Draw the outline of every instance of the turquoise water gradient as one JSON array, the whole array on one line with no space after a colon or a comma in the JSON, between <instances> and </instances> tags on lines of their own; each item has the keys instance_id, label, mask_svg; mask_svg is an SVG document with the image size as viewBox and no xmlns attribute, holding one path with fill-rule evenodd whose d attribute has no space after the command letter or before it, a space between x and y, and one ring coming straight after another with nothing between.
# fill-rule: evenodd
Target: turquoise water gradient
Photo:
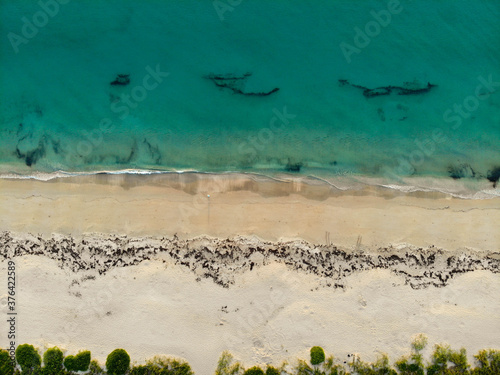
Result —
<instances>
[{"instance_id":1,"label":"turquoise water gradient","mask_svg":"<svg viewBox=\"0 0 500 375\"><path fill-rule=\"evenodd\" d=\"M500 162L500 2L492 0L402 0L386 26L377 27L374 13L387 15L388 1L317 0L245 0L224 12L222 21L212 1L191 0L175 1L112 1L74 0L59 5L59 9L35 35L22 36L25 20L45 23L37 1L1 0L0 5L1 44L0 117L0 171L27 174L35 172L137 169L219 171L282 171L300 166L300 173L333 175L345 172L396 179L398 175L445 176L453 166L484 176ZM339 84L339 78L364 87L402 86L408 81L415 87L437 86L419 95L386 95L367 99L360 88ZM276 87L280 90L268 96L242 95L215 85L208 74L241 76L247 72L252 75L235 83L245 93L267 92ZM130 74L130 85L110 86L118 74ZM355 45L356 28L367 30L373 36ZM346 59L341 47L344 42L358 49ZM13 34L25 38L19 45Z\"/></svg>"}]
</instances>

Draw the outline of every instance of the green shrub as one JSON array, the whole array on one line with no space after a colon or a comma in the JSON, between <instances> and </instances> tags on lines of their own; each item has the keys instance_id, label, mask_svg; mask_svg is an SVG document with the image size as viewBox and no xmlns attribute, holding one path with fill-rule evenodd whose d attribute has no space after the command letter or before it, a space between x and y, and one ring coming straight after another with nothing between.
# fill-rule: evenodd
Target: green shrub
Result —
<instances>
[{"instance_id":1,"label":"green shrub","mask_svg":"<svg viewBox=\"0 0 500 375\"><path fill-rule=\"evenodd\" d=\"M345 368L335 360L333 356L329 356L329 357L325 359L319 364L313 369L306 361L302 360L298 360L298 365L295 367L296 375L312 375L310 374L319 375L341 375L346 374ZM323 352L324 356L324 351L320 348ZM285 369L282 367L283 371ZM287 374L289 373L285 371ZM311 362L312 364L312 357ZM277 373L280 374L280 372Z\"/></svg>"},{"instance_id":2,"label":"green shrub","mask_svg":"<svg viewBox=\"0 0 500 375\"><path fill-rule=\"evenodd\" d=\"M391 367L389 363L389 360L387 355L383 354L383 355L379 357L375 363L371 365L371 369L372 369L374 374L382 374L393 375L397 375L397 372L393 369Z\"/></svg>"},{"instance_id":3,"label":"green shrub","mask_svg":"<svg viewBox=\"0 0 500 375\"><path fill-rule=\"evenodd\" d=\"M191 368L189 364L185 363L180 363L176 365L173 365L169 370L169 374L174 375L194 375L194 373Z\"/></svg>"},{"instance_id":4,"label":"green shrub","mask_svg":"<svg viewBox=\"0 0 500 375\"><path fill-rule=\"evenodd\" d=\"M418 334L413 340L411 344L412 352L410 356L403 357L396 362L395 364L401 375L425 375L425 367L423 363L423 358L420 352L426 347L427 343L427 337L422 334Z\"/></svg>"},{"instance_id":5,"label":"green shrub","mask_svg":"<svg viewBox=\"0 0 500 375\"><path fill-rule=\"evenodd\" d=\"M427 375L444 374L463 374L468 373L469 366L466 355L466 351L462 348L459 352L453 350L447 345L436 345L434 353L433 353L431 362L427 368ZM453 365L452 368L448 368L448 364L450 361Z\"/></svg>"},{"instance_id":6,"label":"green shrub","mask_svg":"<svg viewBox=\"0 0 500 375\"><path fill-rule=\"evenodd\" d=\"M408 363L408 359L407 358L403 358L396 362L396 367L400 373L402 375L424 375L424 370L422 367L415 363Z\"/></svg>"},{"instance_id":7,"label":"green shrub","mask_svg":"<svg viewBox=\"0 0 500 375\"><path fill-rule=\"evenodd\" d=\"M14 373L14 365L11 358L9 354L10 353L5 350L0 350L0 375L10 375Z\"/></svg>"},{"instance_id":8,"label":"green shrub","mask_svg":"<svg viewBox=\"0 0 500 375\"><path fill-rule=\"evenodd\" d=\"M146 365L139 365L137 366L133 366L130 371L129 374L130 375L155 375L156 373L154 369L151 369L151 367Z\"/></svg>"},{"instance_id":9,"label":"green shrub","mask_svg":"<svg viewBox=\"0 0 500 375\"><path fill-rule=\"evenodd\" d=\"M91 359L91 355L90 351L84 351L79 353L75 356L71 355L66 357L64 360L64 364L65 368L69 371L87 371L89 368Z\"/></svg>"},{"instance_id":10,"label":"green shrub","mask_svg":"<svg viewBox=\"0 0 500 375\"><path fill-rule=\"evenodd\" d=\"M335 360L333 356L329 356L325 361L322 366L323 370L324 373L330 375L340 375L347 374L346 370L343 365L339 363Z\"/></svg>"},{"instance_id":11,"label":"green shrub","mask_svg":"<svg viewBox=\"0 0 500 375\"><path fill-rule=\"evenodd\" d=\"M296 374L299 375L308 375L313 373L313 371L312 369L306 361L298 359L298 364L295 368Z\"/></svg>"},{"instance_id":12,"label":"green shrub","mask_svg":"<svg viewBox=\"0 0 500 375\"><path fill-rule=\"evenodd\" d=\"M244 375L265 375L264 371L259 367L255 366L251 368L246 370L244 373Z\"/></svg>"},{"instance_id":13,"label":"green shrub","mask_svg":"<svg viewBox=\"0 0 500 375\"><path fill-rule=\"evenodd\" d=\"M315 346L310 349L311 364L314 365L318 365L324 362L325 360L325 354L323 348L318 346Z\"/></svg>"},{"instance_id":14,"label":"green shrub","mask_svg":"<svg viewBox=\"0 0 500 375\"><path fill-rule=\"evenodd\" d=\"M96 360L93 360L90 362L88 375L103 375L104 373L103 369L101 368L99 364Z\"/></svg>"},{"instance_id":15,"label":"green shrub","mask_svg":"<svg viewBox=\"0 0 500 375\"><path fill-rule=\"evenodd\" d=\"M474 356L479 365L479 366L472 370L472 375L487 375L500 374L500 351L489 349L491 350L481 350L478 354Z\"/></svg>"},{"instance_id":16,"label":"green shrub","mask_svg":"<svg viewBox=\"0 0 500 375\"><path fill-rule=\"evenodd\" d=\"M412 348L415 352L419 352L424 349L427 345L428 341L427 337L423 334L418 334L413 340L411 344Z\"/></svg>"},{"instance_id":17,"label":"green shrub","mask_svg":"<svg viewBox=\"0 0 500 375\"><path fill-rule=\"evenodd\" d=\"M274 367L270 366L268 366L266 370L266 375L280 375L280 371Z\"/></svg>"},{"instance_id":18,"label":"green shrub","mask_svg":"<svg viewBox=\"0 0 500 375\"><path fill-rule=\"evenodd\" d=\"M349 374L364 375L429 375L500 375L500 350L481 350L475 357L478 367L471 369L468 363L465 349L453 350L447 345L436 345L430 361L425 367L421 352L427 343L427 337L420 335L412 341L412 352L395 363L398 373L392 368L386 355L381 356L375 363L363 363L358 356L353 356L348 369L337 360L330 356L325 359L325 354L322 348L314 347L310 349L311 359L310 363L303 360L298 360L298 366L291 372L285 361L279 369L268 365L265 371L256 366L244 371L240 363L234 361L232 355L228 352L223 352L219 360L215 375L279 375L283 373L291 375L345 375ZM17 362L22 369L22 374L11 360L9 353L0 349L0 375L71 375L78 371L88 371L86 375L195 375L188 363L180 360L159 356L147 361L145 365L140 365L130 368L130 358L124 349L117 349L108 355L106 362L107 372L103 370L95 360L91 362L91 353L86 351L65 358L61 350L56 347L48 349L43 355L43 368L40 356L37 351L32 345L25 344L19 346L15 353ZM68 372L62 368L63 362Z\"/></svg>"},{"instance_id":19,"label":"green shrub","mask_svg":"<svg viewBox=\"0 0 500 375\"><path fill-rule=\"evenodd\" d=\"M43 356L44 370L44 374L51 375L61 374L63 371L63 360L64 356L62 352L59 348L55 347L47 349Z\"/></svg>"},{"instance_id":20,"label":"green shrub","mask_svg":"<svg viewBox=\"0 0 500 375\"><path fill-rule=\"evenodd\" d=\"M214 375L236 375L241 373L242 368L239 362L233 363L233 357L228 351L224 351L219 359L217 367Z\"/></svg>"},{"instance_id":21,"label":"green shrub","mask_svg":"<svg viewBox=\"0 0 500 375\"><path fill-rule=\"evenodd\" d=\"M41 358L39 354L35 348L32 345L24 344L18 346L15 353L16 361L21 367L23 373L29 373L36 369L40 367L41 363Z\"/></svg>"},{"instance_id":22,"label":"green shrub","mask_svg":"<svg viewBox=\"0 0 500 375\"><path fill-rule=\"evenodd\" d=\"M73 371L87 371L89 367L91 359L91 352L89 351L82 351L77 354L74 358L75 366L75 370Z\"/></svg>"},{"instance_id":23,"label":"green shrub","mask_svg":"<svg viewBox=\"0 0 500 375\"><path fill-rule=\"evenodd\" d=\"M76 371L75 356L71 355L65 357L63 363L64 367L69 371Z\"/></svg>"},{"instance_id":24,"label":"green shrub","mask_svg":"<svg viewBox=\"0 0 500 375\"><path fill-rule=\"evenodd\" d=\"M377 375L381 374L388 375L397 375L397 372L391 368L387 355L383 355L377 359L376 363L366 363L361 361L359 357L355 355L352 362L350 365L356 374L363 375Z\"/></svg>"},{"instance_id":25,"label":"green shrub","mask_svg":"<svg viewBox=\"0 0 500 375\"><path fill-rule=\"evenodd\" d=\"M130 357L127 352L123 349L116 349L108 355L106 362L106 370L109 375L124 375L129 368L130 362Z\"/></svg>"},{"instance_id":26,"label":"green shrub","mask_svg":"<svg viewBox=\"0 0 500 375\"><path fill-rule=\"evenodd\" d=\"M164 356L156 356L146 362L146 367L152 371L158 371L153 373L173 375L194 375L194 374L189 364L184 361L166 357Z\"/></svg>"}]
</instances>

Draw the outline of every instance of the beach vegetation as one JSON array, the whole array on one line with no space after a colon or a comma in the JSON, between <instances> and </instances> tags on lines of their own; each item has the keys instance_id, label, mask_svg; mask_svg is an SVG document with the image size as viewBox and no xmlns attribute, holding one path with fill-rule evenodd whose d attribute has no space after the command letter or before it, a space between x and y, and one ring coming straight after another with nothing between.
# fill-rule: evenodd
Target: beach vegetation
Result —
<instances>
[{"instance_id":1,"label":"beach vegetation","mask_svg":"<svg viewBox=\"0 0 500 375\"><path fill-rule=\"evenodd\" d=\"M109 375L123 375L129 370L130 362L130 357L128 353L123 349L116 349L110 353L107 358L106 363L106 370Z\"/></svg>"},{"instance_id":2,"label":"beach vegetation","mask_svg":"<svg viewBox=\"0 0 500 375\"><path fill-rule=\"evenodd\" d=\"M318 365L324 362L325 360L325 354L323 348L318 346L315 346L310 349L310 360L312 365Z\"/></svg>"},{"instance_id":3,"label":"beach vegetation","mask_svg":"<svg viewBox=\"0 0 500 375\"><path fill-rule=\"evenodd\" d=\"M63 364L65 368L69 371L77 371L75 368L75 356L71 355L68 356L63 359Z\"/></svg>"},{"instance_id":4,"label":"beach vegetation","mask_svg":"<svg viewBox=\"0 0 500 375\"><path fill-rule=\"evenodd\" d=\"M5 375L14 373L14 364L10 356L8 351L4 350L0 350L0 374L5 374Z\"/></svg>"},{"instance_id":5,"label":"beach vegetation","mask_svg":"<svg viewBox=\"0 0 500 375\"><path fill-rule=\"evenodd\" d=\"M91 355L90 351L83 351L74 356L71 355L64 358L64 367L69 371L87 371L89 368L91 360Z\"/></svg>"},{"instance_id":6,"label":"beach vegetation","mask_svg":"<svg viewBox=\"0 0 500 375\"><path fill-rule=\"evenodd\" d=\"M195 375L188 363L184 361L170 358L163 356L155 356L154 358L147 361L146 365L137 365L132 367L129 374L133 375Z\"/></svg>"},{"instance_id":7,"label":"beach vegetation","mask_svg":"<svg viewBox=\"0 0 500 375\"><path fill-rule=\"evenodd\" d=\"M254 367L247 369L244 373L244 375L265 375L264 371L259 367L258 366L254 366Z\"/></svg>"},{"instance_id":8,"label":"beach vegetation","mask_svg":"<svg viewBox=\"0 0 500 375\"><path fill-rule=\"evenodd\" d=\"M266 370L265 375L280 375L281 373L281 371L276 368L272 366L267 366Z\"/></svg>"},{"instance_id":9,"label":"beach vegetation","mask_svg":"<svg viewBox=\"0 0 500 375\"><path fill-rule=\"evenodd\" d=\"M240 362L235 360L230 352L224 350L219 359L214 375L463 375L500 375L500 350L489 349L480 351L475 356L476 367L472 368L468 362L465 349L454 350L448 345L436 345L429 361L425 362L421 353L427 344L427 337L420 335L415 337L411 343L411 351L409 355L402 357L392 365L387 355L383 354L374 363L364 362L357 354L349 354L347 361L342 362L330 355L315 365L312 354L309 362L299 358L294 366L284 361L280 367L267 366L265 370L261 367L256 365L245 370ZM83 351L74 356L64 357L63 352L57 347L48 349L43 355L43 362L36 348L31 345L25 344L19 346L15 352L18 368L7 351L0 349L0 375L74 375L79 372L88 375L195 375L190 365L186 361L165 356L156 356L148 360L145 364L130 366L130 357L124 349L116 349L107 356L105 371L96 360L91 360L91 352ZM310 353L317 351L311 348Z\"/></svg>"},{"instance_id":10,"label":"beach vegetation","mask_svg":"<svg viewBox=\"0 0 500 375\"><path fill-rule=\"evenodd\" d=\"M354 355L350 366L356 374L363 375L397 375L397 372L391 367L389 363L389 359L387 355L383 354L373 363L366 363L361 360L359 356Z\"/></svg>"},{"instance_id":11,"label":"beach vegetation","mask_svg":"<svg viewBox=\"0 0 500 375\"><path fill-rule=\"evenodd\" d=\"M411 345L412 348L415 352L420 353L426 347L428 343L428 339L426 335L422 334L419 334L412 340Z\"/></svg>"},{"instance_id":12,"label":"beach vegetation","mask_svg":"<svg viewBox=\"0 0 500 375\"><path fill-rule=\"evenodd\" d=\"M406 375L423 375L425 374L424 369L420 366L418 364L409 362L407 358L403 358L399 360L398 360L395 365L399 372L399 374Z\"/></svg>"},{"instance_id":13,"label":"beach vegetation","mask_svg":"<svg viewBox=\"0 0 500 375\"><path fill-rule=\"evenodd\" d=\"M104 375L105 373L103 369L96 360L91 360L91 362L90 362L87 375Z\"/></svg>"},{"instance_id":14,"label":"beach vegetation","mask_svg":"<svg viewBox=\"0 0 500 375\"><path fill-rule=\"evenodd\" d=\"M228 351L224 351L218 361L217 367L214 375L238 375L242 373L243 369L240 363L234 361L234 357Z\"/></svg>"},{"instance_id":15,"label":"beach vegetation","mask_svg":"<svg viewBox=\"0 0 500 375\"><path fill-rule=\"evenodd\" d=\"M481 350L478 354L474 356L474 357L479 365L470 372L474 375L483 375L500 374L500 351L494 351L496 350Z\"/></svg>"},{"instance_id":16,"label":"beach vegetation","mask_svg":"<svg viewBox=\"0 0 500 375\"><path fill-rule=\"evenodd\" d=\"M82 351L75 356L75 365L76 371L87 371L89 367L91 359L91 352L89 351Z\"/></svg>"},{"instance_id":17,"label":"beach vegetation","mask_svg":"<svg viewBox=\"0 0 500 375\"><path fill-rule=\"evenodd\" d=\"M423 361L423 357L421 352L427 345L427 338L424 334L420 334L415 337L411 343L411 348L412 350L410 356L405 356L399 359L395 364L395 365L401 375L425 375L425 366Z\"/></svg>"},{"instance_id":18,"label":"beach vegetation","mask_svg":"<svg viewBox=\"0 0 500 375\"><path fill-rule=\"evenodd\" d=\"M427 367L427 375L450 374L469 374L469 366L466 354L466 350L463 348L458 351L452 350L449 345L436 345L430 362Z\"/></svg>"},{"instance_id":19,"label":"beach vegetation","mask_svg":"<svg viewBox=\"0 0 500 375\"><path fill-rule=\"evenodd\" d=\"M28 374L32 373L36 371L40 368L41 364L41 357L37 350L35 349L33 345L23 344L18 346L15 352L15 357L17 362L21 368L23 374Z\"/></svg>"},{"instance_id":20,"label":"beach vegetation","mask_svg":"<svg viewBox=\"0 0 500 375\"><path fill-rule=\"evenodd\" d=\"M43 356L43 374L50 375L58 375L63 374L64 370L63 369L63 362L64 356L62 351L58 347L54 347L46 350Z\"/></svg>"},{"instance_id":21,"label":"beach vegetation","mask_svg":"<svg viewBox=\"0 0 500 375\"><path fill-rule=\"evenodd\" d=\"M129 375L148 375L155 374L154 370L150 368L146 365L135 365L137 366L132 366L131 371L130 369Z\"/></svg>"},{"instance_id":22,"label":"beach vegetation","mask_svg":"<svg viewBox=\"0 0 500 375\"><path fill-rule=\"evenodd\" d=\"M347 374L345 368L332 356L328 356L320 365L316 365L312 367L305 361L300 359L298 361L298 365L295 367L296 375L342 375Z\"/></svg>"}]
</instances>

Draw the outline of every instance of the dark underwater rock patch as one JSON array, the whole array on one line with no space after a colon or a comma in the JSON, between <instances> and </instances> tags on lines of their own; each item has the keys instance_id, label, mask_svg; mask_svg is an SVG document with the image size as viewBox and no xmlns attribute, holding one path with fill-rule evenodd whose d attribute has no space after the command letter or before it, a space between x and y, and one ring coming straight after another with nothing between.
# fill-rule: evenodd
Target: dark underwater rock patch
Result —
<instances>
[{"instance_id":1,"label":"dark underwater rock patch","mask_svg":"<svg viewBox=\"0 0 500 375\"><path fill-rule=\"evenodd\" d=\"M19 141L16 147L16 155L19 159L23 159L26 165L31 167L32 165L36 164L38 160L45 156L46 152L46 148L44 139L40 139L37 147L33 149L28 151L22 152L19 147Z\"/></svg>"},{"instance_id":2,"label":"dark underwater rock patch","mask_svg":"<svg viewBox=\"0 0 500 375\"><path fill-rule=\"evenodd\" d=\"M285 167L285 171L290 172L300 172L301 169L303 165L303 163L299 162L292 162L289 160Z\"/></svg>"},{"instance_id":3,"label":"dark underwater rock patch","mask_svg":"<svg viewBox=\"0 0 500 375\"><path fill-rule=\"evenodd\" d=\"M244 92L245 81L253 74L249 73L246 73L240 76L229 74L224 75L216 74L209 74L204 78L210 79L217 87L226 88L232 90L234 93L246 96L268 96L280 90L279 88L275 88L269 91L257 92Z\"/></svg>"},{"instance_id":4,"label":"dark underwater rock patch","mask_svg":"<svg viewBox=\"0 0 500 375\"><path fill-rule=\"evenodd\" d=\"M493 170L488 171L487 175L487 179L491 182L493 183L493 187L496 187L498 182L500 179L500 166L498 166L492 169Z\"/></svg>"},{"instance_id":5,"label":"dark underwater rock patch","mask_svg":"<svg viewBox=\"0 0 500 375\"><path fill-rule=\"evenodd\" d=\"M461 164L459 165L453 165L449 167L448 168L448 173L451 178L455 179L468 178L472 178L476 177L476 173L472 167L468 164Z\"/></svg>"},{"instance_id":6,"label":"dark underwater rock patch","mask_svg":"<svg viewBox=\"0 0 500 375\"><path fill-rule=\"evenodd\" d=\"M114 86L119 85L124 86L129 84L130 82L130 74L118 74L115 79L115 80L110 83L110 85Z\"/></svg>"},{"instance_id":7,"label":"dark underwater rock patch","mask_svg":"<svg viewBox=\"0 0 500 375\"><path fill-rule=\"evenodd\" d=\"M367 87L351 83L345 79L339 79L338 81L340 86L351 86L363 90L363 95L368 98L379 96L389 95L394 92L398 95L418 95L428 93L432 88L437 87L437 85L429 83L423 86L419 85L414 82L406 82L401 86L391 86L393 85L379 87L371 89Z\"/></svg>"},{"instance_id":8,"label":"dark underwater rock patch","mask_svg":"<svg viewBox=\"0 0 500 375\"><path fill-rule=\"evenodd\" d=\"M145 137L143 142L144 144L147 148L148 153L152 159L156 164L160 164L161 163L162 155L159 149L159 145L153 146Z\"/></svg>"}]
</instances>

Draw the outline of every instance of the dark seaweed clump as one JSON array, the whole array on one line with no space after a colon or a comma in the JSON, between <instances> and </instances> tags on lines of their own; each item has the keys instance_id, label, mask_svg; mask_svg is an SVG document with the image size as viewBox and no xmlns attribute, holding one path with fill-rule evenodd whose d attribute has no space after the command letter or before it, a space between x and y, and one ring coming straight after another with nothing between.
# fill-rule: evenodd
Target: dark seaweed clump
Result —
<instances>
[{"instance_id":1,"label":"dark seaweed clump","mask_svg":"<svg viewBox=\"0 0 500 375\"><path fill-rule=\"evenodd\" d=\"M110 83L112 85L120 85L124 86L129 84L130 82L130 75L128 74L118 74L115 80Z\"/></svg>"},{"instance_id":2,"label":"dark seaweed clump","mask_svg":"<svg viewBox=\"0 0 500 375\"><path fill-rule=\"evenodd\" d=\"M210 74L204 78L210 79L217 87L227 88L233 91L234 93L246 96L268 96L280 90L279 88L275 88L269 91L261 92L245 92L244 87L245 81L253 74L249 73L246 73L241 76L231 75L233 74L224 75Z\"/></svg>"},{"instance_id":3,"label":"dark seaweed clump","mask_svg":"<svg viewBox=\"0 0 500 375\"><path fill-rule=\"evenodd\" d=\"M16 156L20 159L24 159L25 164L30 167L35 164L36 164L39 159L44 157L46 153L45 143L45 139L42 138L35 149L29 151L23 152L20 149L19 143L24 140L27 136L20 138L16 147ZM54 146L55 151L58 147L57 143Z\"/></svg>"},{"instance_id":4,"label":"dark seaweed clump","mask_svg":"<svg viewBox=\"0 0 500 375\"><path fill-rule=\"evenodd\" d=\"M368 98L379 96L388 95L395 91L399 95L416 95L423 94L428 92L437 85L429 83L425 86L419 86L414 83L410 82L406 82L401 86L391 86L393 85L379 87L371 89L363 86L350 83L347 79L339 79L339 85L342 86L348 85L353 87L358 88L363 90L363 95Z\"/></svg>"},{"instance_id":5,"label":"dark seaweed clump","mask_svg":"<svg viewBox=\"0 0 500 375\"><path fill-rule=\"evenodd\" d=\"M285 165L285 170L288 172L300 172L301 168L304 165L300 162L296 163L293 163L289 160L286 166Z\"/></svg>"},{"instance_id":6,"label":"dark seaweed clump","mask_svg":"<svg viewBox=\"0 0 500 375\"><path fill-rule=\"evenodd\" d=\"M498 166L493 169L494 170L488 171L487 178L489 181L493 183L493 187L496 187L498 182L500 179L500 166Z\"/></svg>"},{"instance_id":7,"label":"dark seaweed clump","mask_svg":"<svg viewBox=\"0 0 500 375\"><path fill-rule=\"evenodd\" d=\"M448 167L448 173L450 177L454 179L469 178L473 178L476 176L476 172L473 169L469 164L460 164L462 165Z\"/></svg>"},{"instance_id":8,"label":"dark seaweed clump","mask_svg":"<svg viewBox=\"0 0 500 375\"><path fill-rule=\"evenodd\" d=\"M24 159L25 163L27 166L31 166L36 163L39 159L45 156L45 148L44 144L41 140L37 148L33 150L23 153L18 149L20 148L16 148L16 154L18 158L23 159Z\"/></svg>"}]
</instances>

